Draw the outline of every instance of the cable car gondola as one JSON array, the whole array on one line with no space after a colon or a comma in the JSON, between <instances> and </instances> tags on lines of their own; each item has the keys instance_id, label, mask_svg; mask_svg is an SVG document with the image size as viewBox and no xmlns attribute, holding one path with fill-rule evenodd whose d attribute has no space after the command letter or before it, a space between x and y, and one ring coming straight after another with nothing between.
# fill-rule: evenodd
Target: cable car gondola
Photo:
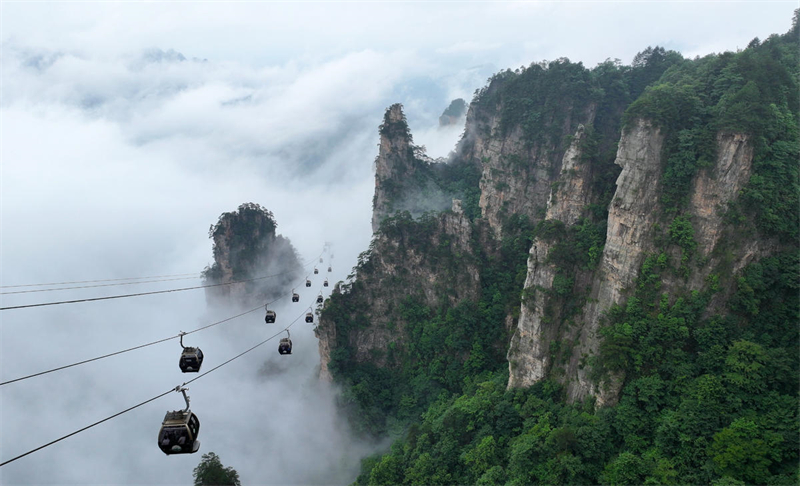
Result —
<instances>
[{"instance_id":1,"label":"cable car gondola","mask_svg":"<svg viewBox=\"0 0 800 486\"><path fill-rule=\"evenodd\" d=\"M177 454L188 454L197 452L200 446L200 442L197 438L199 433L200 422L196 415L192 413L189 407L189 398L186 394L187 389L178 387L175 391L181 391L186 402L186 409L182 410L167 412L162 423L158 436L158 446L166 455Z\"/></svg>"},{"instance_id":2,"label":"cable car gondola","mask_svg":"<svg viewBox=\"0 0 800 486\"><path fill-rule=\"evenodd\" d=\"M299 302L299 294L294 291L294 289L293 288L292 298L292 302Z\"/></svg>"},{"instance_id":3,"label":"cable car gondola","mask_svg":"<svg viewBox=\"0 0 800 486\"><path fill-rule=\"evenodd\" d=\"M321 256L319 259L320 264L321 263L323 263L323 259Z\"/></svg>"},{"instance_id":4,"label":"cable car gondola","mask_svg":"<svg viewBox=\"0 0 800 486\"><path fill-rule=\"evenodd\" d=\"M192 372L199 372L203 361L203 354L200 348L183 346L182 340L183 336L187 333L181 332L180 335L180 344L183 349L179 361L179 367L183 373Z\"/></svg>"},{"instance_id":5,"label":"cable car gondola","mask_svg":"<svg viewBox=\"0 0 800 486\"><path fill-rule=\"evenodd\" d=\"M313 272L315 275L319 273L319 270L315 267Z\"/></svg>"},{"instance_id":6,"label":"cable car gondola","mask_svg":"<svg viewBox=\"0 0 800 486\"><path fill-rule=\"evenodd\" d=\"M328 272L332 272L332 268L330 265L327 270Z\"/></svg>"},{"instance_id":7,"label":"cable car gondola","mask_svg":"<svg viewBox=\"0 0 800 486\"><path fill-rule=\"evenodd\" d=\"M307 279L306 282L306 287L311 287L311 281Z\"/></svg>"},{"instance_id":8,"label":"cable car gondola","mask_svg":"<svg viewBox=\"0 0 800 486\"><path fill-rule=\"evenodd\" d=\"M316 302L320 304L324 302L324 299L322 295L320 294L317 298Z\"/></svg>"},{"instance_id":9,"label":"cable car gondola","mask_svg":"<svg viewBox=\"0 0 800 486\"><path fill-rule=\"evenodd\" d=\"M326 287L330 286L329 285L328 281L326 278L324 282L323 281L323 286Z\"/></svg>"},{"instance_id":10,"label":"cable car gondola","mask_svg":"<svg viewBox=\"0 0 800 486\"><path fill-rule=\"evenodd\" d=\"M265 322L268 323L275 323L276 319L277 316L275 311L271 310L268 309L266 305L265 306L266 313L265 318Z\"/></svg>"},{"instance_id":11,"label":"cable car gondola","mask_svg":"<svg viewBox=\"0 0 800 486\"><path fill-rule=\"evenodd\" d=\"M283 355L287 354L291 354L292 350L292 343L288 329L286 330L288 337L280 339L278 350L279 354Z\"/></svg>"},{"instance_id":12,"label":"cable car gondola","mask_svg":"<svg viewBox=\"0 0 800 486\"><path fill-rule=\"evenodd\" d=\"M310 312L308 312L305 317L305 322L309 323L313 323L313 314Z\"/></svg>"}]
</instances>

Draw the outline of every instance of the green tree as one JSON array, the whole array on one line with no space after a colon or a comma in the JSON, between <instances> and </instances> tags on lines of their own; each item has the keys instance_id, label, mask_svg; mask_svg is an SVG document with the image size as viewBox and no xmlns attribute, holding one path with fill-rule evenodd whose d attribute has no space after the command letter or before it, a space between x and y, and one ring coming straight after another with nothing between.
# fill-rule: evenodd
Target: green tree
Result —
<instances>
[{"instance_id":1,"label":"green tree","mask_svg":"<svg viewBox=\"0 0 800 486\"><path fill-rule=\"evenodd\" d=\"M239 486L241 485L237 471L230 467L224 467L219 458L214 452L210 452L201 456L201 461L193 471L194 481L194 486Z\"/></svg>"},{"instance_id":2,"label":"green tree","mask_svg":"<svg viewBox=\"0 0 800 486\"><path fill-rule=\"evenodd\" d=\"M782 438L776 434L764 430L751 420L740 418L714 436L710 454L717 469L722 475L743 480L749 483L764 484L770 475L768 467L772 464L777 445L781 442Z\"/></svg>"}]
</instances>

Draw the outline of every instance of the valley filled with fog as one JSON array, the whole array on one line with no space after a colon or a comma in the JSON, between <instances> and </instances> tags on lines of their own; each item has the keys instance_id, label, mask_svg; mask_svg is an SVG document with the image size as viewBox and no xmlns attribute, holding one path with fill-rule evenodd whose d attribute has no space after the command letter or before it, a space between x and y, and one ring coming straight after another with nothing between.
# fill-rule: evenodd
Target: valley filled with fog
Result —
<instances>
[{"instance_id":1,"label":"valley filled with fog","mask_svg":"<svg viewBox=\"0 0 800 486\"><path fill-rule=\"evenodd\" d=\"M369 248L378 127L389 104L403 103L415 144L426 146L429 157L447 157L461 136L465 120L440 128L439 116L454 98L467 100L498 70L564 56L593 65L612 55L630 60L638 50L669 37L689 56L736 42L698 33L686 21L671 31L632 24L627 36L610 34L603 48L569 34L612 32L638 12L618 16L599 7L557 9L554 4L446 7L324 5L312 14L288 5L187 4L188 12L172 5L83 6L66 3L48 11L34 5L3 6L0 144L0 284L6 294L14 285L197 273L199 278L147 284L0 295L0 307L133 293L202 285L199 274L213 259L208 230L222 213L252 201L274 212L278 234L290 239L304 263L321 254L325 241L333 243L332 273L314 276L311 289L298 285L300 304L285 299L276 305L277 324L265 324L261 310L187 337L186 343L204 350L204 372L271 336L307 311L326 276L333 282L346 280L360 253ZM279 356L276 339L189 385L190 406L202 422L200 455L164 456L155 441L165 411L184 408L181 394L173 393L1 468L2 484L189 484L201 454L213 451L248 484L347 484L358 474L360 460L386 443L358 440L336 409L336 388L318 380L319 356L313 326L300 320L292 325L293 355ZM207 305L203 289L139 297L2 311L0 315L0 382L176 335L237 314L241 309ZM172 341L0 387L0 463L173 388L190 378L178 370L179 343ZM711 21L714 12L697 6L695 22ZM408 31L386 36L386 25L405 25ZM743 44L754 35L749 32L732 32ZM654 6L654 18L673 15ZM612 27L595 20L603 14ZM771 30L754 23L754 32Z\"/></svg>"}]
</instances>

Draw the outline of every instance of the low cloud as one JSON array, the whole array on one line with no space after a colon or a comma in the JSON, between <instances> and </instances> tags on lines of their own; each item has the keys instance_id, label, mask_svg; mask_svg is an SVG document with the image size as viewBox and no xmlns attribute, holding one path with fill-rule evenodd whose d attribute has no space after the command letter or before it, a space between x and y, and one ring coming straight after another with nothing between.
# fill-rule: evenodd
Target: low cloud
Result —
<instances>
[{"instance_id":1,"label":"low cloud","mask_svg":"<svg viewBox=\"0 0 800 486\"><path fill-rule=\"evenodd\" d=\"M703 46L733 47L789 28L792 5L571 4L567 9L555 4L322 4L317 6L264 3L178 5L153 3L71 4L10 3L3 6L0 178L0 282L4 285L200 272L212 260L208 226L246 201L258 203L275 213L279 233L289 238L304 259L318 255L325 240L335 244L331 281L344 280L369 241L378 124L389 104L402 102L416 143L427 147L430 157L444 157L452 149L464 125L440 129L437 118L453 98L468 99L497 70L565 56L591 66L609 57L630 60L637 51L658 44L705 53ZM243 484L325 484L350 482L371 445L354 440L333 407L336 391L315 380L318 355L312 326L300 321L291 328L295 351L289 358L277 355L277 339L191 385L192 408L201 419L201 452L213 451L240 473ZM208 309L202 290L156 296L2 312L0 351L0 380L6 380L188 331L235 313L230 309ZM177 368L180 346L173 341L1 388L2 461L161 393L188 379ZM180 395L172 394L1 468L3 484L188 484L200 456L165 457L155 442L164 411L183 407ZM205 371L260 341L301 315L322 287L300 288L301 303L276 306L278 324L269 327L258 313L193 335L189 344L203 348ZM3 306L129 292L144 286L0 296ZM146 291L179 286L171 282L146 286Z\"/></svg>"}]
</instances>

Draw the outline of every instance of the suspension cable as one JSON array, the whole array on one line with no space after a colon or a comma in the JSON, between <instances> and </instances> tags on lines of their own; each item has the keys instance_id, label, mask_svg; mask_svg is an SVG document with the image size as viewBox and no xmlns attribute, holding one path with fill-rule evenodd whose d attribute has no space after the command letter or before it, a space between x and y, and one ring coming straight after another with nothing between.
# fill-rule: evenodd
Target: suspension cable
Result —
<instances>
[{"instance_id":1,"label":"suspension cable","mask_svg":"<svg viewBox=\"0 0 800 486\"><path fill-rule=\"evenodd\" d=\"M298 321L306 314L301 314L287 326L280 331L261 342L253 346L252 347L228 360L188 381L184 382L181 386L187 385L212 372L242 356L259 347L280 335L294 325ZM310 306L307 310L313 310Z\"/></svg>"},{"instance_id":2,"label":"suspension cable","mask_svg":"<svg viewBox=\"0 0 800 486\"><path fill-rule=\"evenodd\" d=\"M288 271L276 274L263 276L249 279L220 283L174 289L127 294L90 298L40 303L14 306L0 307L0 311L56 305L91 302L142 296L185 291L231 285L237 283L244 283L266 279L286 274L292 272ZM302 268L308 266L310 262L300 267Z\"/></svg>"},{"instance_id":3,"label":"suspension cable","mask_svg":"<svg viewBox=\"0 0 800 486\"><path fill-rule=\"evenodd\" d=\"M114 352L93 358L62 366L48 370L36 373L10 380L0 383L1 386L50 373L95 361L117 355L132 351L179 338L182 334L178 334L166 338ZM232 320L251 313L262 308L260 304L258 307L239 314L185 333L183 335L191 334Z\"/></svg>"},{"instance_id":4,"label":"suspension cable","mask_svg":"<svg viewBox=\"0 0 800 486\"><path fill-rule=\"evenodd\" d=\"M38 447L1 463L0 467L15 461L28 455L50 446L77 434L121 415L167 395L167 394L180 391L181 387L191 383L233 361L273 339L287 330L304 315L298 317L282 330L256 345L198 376L193 379L183 383L183 384L117 413L82 428Z\"/></svg>"},{"instance_id":5,"label":"suspension cable","mask_svg":"<svg viewBox=\"0 0 800 486\"><path fill-rule=\"evenodd\" d=\"M80 284L86 283L109 282L133 280L154 279L177 277L186 277L200 275L196 272L191 273L155 276L139 277L132 277L112 279L87 280L81 281L75 281L57 282L33 284L9 285L2 285L0 288L14 288L35 287L57 285Z\"/></svg>"},{"instance_id":6,"label":"suspension cable","mask_svg":"<svg viewBox=\"0 0 800 486\"><path fill-rule=\"evenodd\" d=\"M0 463L0 467L10 463L47 447L70 437L123 414L162 397L177 390L171 389L165 392L122 411L103 419L82 428L29 451L6 461Z\"/></svg>"},{"instance_id":7,"label":"suspension cable","mask_svg":"<svg viewBox=\"0 0 800 486\"><path fill-rule=\"evenodd\" d=\"M132 285L177 281L182 280L193 280L201 278L200 276L195 276L191 277L185 277L164 279L132 281L113 283L89 285L64 287L38 289L20 290L0 292L0 295L7 295L31 293L35 293L67 290L104 287Z\"/></svg>"},{"instance_id":8,"label":"suspension cable","mask_svg":"<svg viewBox=\"0 0 800 486\"><path fill-rule=\"evenodd\" d=\"M181 337L183 335L189 335L215 326L230 321L261 309L263 306L260 305L244 312L190 331L151 342L89 359L28 375L3 382L0 382L1 386L47 374L91 362L147 347ZM271 305L286 297L285 295L267 303L266 306ZM308 279L308 275L302 279ZM321 286L320 293L323 290Z\"/></svg>"}]
</instances>

